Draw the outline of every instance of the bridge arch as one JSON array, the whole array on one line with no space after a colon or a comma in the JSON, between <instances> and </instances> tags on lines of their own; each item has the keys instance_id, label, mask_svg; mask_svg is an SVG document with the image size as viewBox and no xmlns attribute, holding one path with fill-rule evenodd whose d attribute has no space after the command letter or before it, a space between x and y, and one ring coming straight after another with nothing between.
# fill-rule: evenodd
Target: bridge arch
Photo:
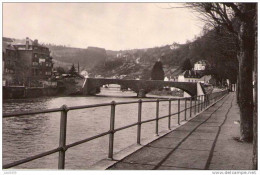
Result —
<instances>
[{"instance_id":1,"label":"bridge arch","mask_svg":"<svg viewBox=\"0 0 260 175\"><path fill-rule=\"evenodd\" d=\"M96 88L98 88L104 85L109 84L115 84L126 87L137 93L138 93L138 90L133 83L130 82L120 81L122 79L104 79L96 78L98 79L91 78L87 78L84 83L83 88L83 94L90 95L95 95L96 93Z\"/></svg>"}]
</instances>

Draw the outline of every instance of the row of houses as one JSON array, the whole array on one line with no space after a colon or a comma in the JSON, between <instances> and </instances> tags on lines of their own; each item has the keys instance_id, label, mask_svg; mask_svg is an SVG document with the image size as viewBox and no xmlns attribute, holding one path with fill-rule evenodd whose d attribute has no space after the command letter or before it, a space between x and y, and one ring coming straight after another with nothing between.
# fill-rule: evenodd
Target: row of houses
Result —
<instances>
[{"instance_id":1,"label":"row of houses","mask_svg":"<svg viewBox=\"0 0 260 175\"><path fill-rule=\"evenodd\" d=\"M49 48L46 47L38 43L38 40L32 40L27 37L26 39L18 40L7 39L3 39L2 48L2 62L3 86L14 85L23 85L34 82L38 82L40 80L47 80L51 78L52 74L53 63Z\"/></svg>"},{"instance_id":2,"label":"row of houses","mask_svg":"<svg viewBox=\"0 0 260 175\"><path fill-rule=\"evenodd\" d=\"M205 73L206 65L208 64L207 61L203 60L200 60L194 64L194 67L190 70L186 70L182 72L179 73L179 75L171 77L165 77L164 81L170 81L187 82L194 82L210 84L214 84L214 80L211 75L206 75Z\"/></svg>"}]
</instances>

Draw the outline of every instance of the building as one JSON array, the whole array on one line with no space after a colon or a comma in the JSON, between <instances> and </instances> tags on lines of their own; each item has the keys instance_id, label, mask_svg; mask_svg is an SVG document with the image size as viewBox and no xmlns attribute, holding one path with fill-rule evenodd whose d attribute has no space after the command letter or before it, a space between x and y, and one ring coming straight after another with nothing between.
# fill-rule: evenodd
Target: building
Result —
<instances>
[{"instance_id":1,"label":"building","mask_svg":"<svg viewBox=\"0 0 260 175\"><path fill-rule=\"evenodd\" d=\"M210 83L210 80L212 80L212 76L210 75L205 75L205 70L208 63L206 60L200 60L194 64L194 68L191 70L187 70L178 75L178 81L181 82L195 82L206 83Z\"/></svg>"},{"instance_id":2,"label":"building","mask_svg":"<svg viewBox=\"0 0 260 175\"><path fill-rule=\"evenodd\" d=\"M194 70L197 71L201 71L206 69L207 61L205 60L201 60L197 62L194 64Z\"/></svg>"},{"instance_id":3,"label":"building","mask_svg":"<svg viewBox=\"0 0 260 175\"><path fill-rule=\"evenodd\" d=\"M30 40L27 36L26 40L19 41L12 43L17 50L21 61L23 61L26 65L30 65L29 70L29 78L34 79L47 79L51 77L52 73L52 69L53 65L52 58L50 55L50 52L48 48L42 45L38 44L38 40L33 40L35 41Z\"/></svg>"},{"instance_id":4,"label":"building","mask_svg":"<svg viewBox=\"0 0 260 175\"><path fill-rule=\"evenodd\" d=\"M184 71L182 74L181 73L178 77L178 82L196 82L205 83L209 83L209 82L212 78L212 76L210 75L203 75L205 74L201 71L189 70Z\"/></svg>"},{"instance_id":5,"label":"building","mask_svg":"<svg viewBox=\"0 0 260 175\"><path fill-rule=\"evenodd\" d=\"M20 79L17 81L22 81L27 84L32 81L47 80L52 77L52 71L53 65L52 58L50 55L50 49L38 43L38 40L32 40L28 38L21 40L15 40L12 42L5 42L6 47L3 50L4 64L4 68L3 77L6 77L7 74L17 74L12 77L16 77L16 79Z\"/></svg>"},{"instance_id":6,"label":"building","mask_svg":"<svg viewBox=\"0 0 260 175\"><path fill-rule=\"evenodd\" d=\"M4 42L2 44L2 68L3 82L3 86L5 86L15 84L21 84L17 78L17 76L19 73L18 69L17 64L19 60L17 51L16 50L10 43Z\"/></svg>"}]
</instances>

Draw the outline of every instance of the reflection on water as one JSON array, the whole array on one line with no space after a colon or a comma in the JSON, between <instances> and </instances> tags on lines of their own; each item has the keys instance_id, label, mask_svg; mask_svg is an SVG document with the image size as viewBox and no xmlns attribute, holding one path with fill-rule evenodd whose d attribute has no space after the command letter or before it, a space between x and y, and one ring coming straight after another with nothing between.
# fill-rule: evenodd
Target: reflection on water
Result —
<instances>
[{"instance_id":1,"label":"reflection on water","mask_svg":"<svg viewBox=\"0 0 260 175\"><path fill-rule=\"evenodd\" d=\"M55 113L41 114L37 115L8 118L3 119L3 164L5 164L44 152L58 147L59 140L60 112ZM53 97L30 99L24 99L8 100L3 103L3 112L6 113L54 108L61 107L64 103L68 106L75 106L92 104L105 103L113 101L119 102L124 101L137 101L136 93L128 91L122 92L115 89L102 89L101 93L96 97ZM68 112L67 137L67 144L84 139L109 130L110 110L110 106L71 111ZM68 149L66 153L66 168L71 169L85 169L96 162L107 157L108 151L108 135L78 146ZM127 105L116 105L116 112L115 128L116 128L137 122L137 108L138 104L131 104ZM117 152L131 145L136 143L136 126L128 129L115 133L115 137L114 152ZM18 168L38 168L57 169L58 153L15 167ZM155 117L155 103L144 103L142 111L142 120L151 119ZM151 122L142 125L142 139L154 137L155 123ZM160 102L160 116L167 115L168 107L168 102ZM161 131L167 129L167 118L159 121ZM172 112L176 111L176 103L172 102ZM176 117L173 117L172 124L176 125ZM103 96L108 94L110 97Z\"/></svg>"}]
</instances>

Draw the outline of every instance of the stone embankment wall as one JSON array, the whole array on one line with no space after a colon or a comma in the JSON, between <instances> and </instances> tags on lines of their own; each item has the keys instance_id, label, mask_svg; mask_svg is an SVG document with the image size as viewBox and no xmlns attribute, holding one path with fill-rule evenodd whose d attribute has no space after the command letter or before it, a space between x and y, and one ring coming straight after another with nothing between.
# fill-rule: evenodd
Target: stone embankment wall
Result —
<instances>
[{"instance_id":1,"label":"stone embankment wall","mask_svg":"<svg viewBox=\"0 0 260 175\"><path fill-rule=\"evenodd\" d=\"M63 96L78 95L82 95L82 89L83 81L85 80L78 78L69 78L62 80L62 81L58 87L25 87L21 86L7 87L3 87L3 99L8 99L27 98L35 98L45 96Z\"/></svg>"}]
</instances>

